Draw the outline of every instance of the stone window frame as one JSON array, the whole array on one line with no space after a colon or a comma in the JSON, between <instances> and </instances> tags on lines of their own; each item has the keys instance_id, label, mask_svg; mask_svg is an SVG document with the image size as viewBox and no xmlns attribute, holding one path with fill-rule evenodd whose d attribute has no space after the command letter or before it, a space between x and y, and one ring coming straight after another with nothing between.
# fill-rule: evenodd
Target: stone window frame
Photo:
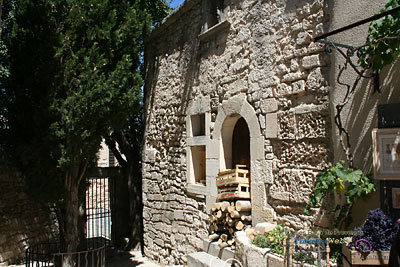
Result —
<instances>
[{"instance_id":1,"label":"stone window frame","mask_svg":"<svg viewBox=\"0 0 400 267\"><path fill-rule=\"evenodd\" d=\"M208 171L206 175L209 177L214 177L218 174L218 169L224 167L226 160L223 141L232 130L225 127L227 122L233 125L236 120L237 116L243 117L245 120L249 129L250 137L250 160L251 182L252 220L252 224L254 227L257 223L266 221L271 222L275 220L275 212L271 206L267 203L267 184L273 184L273 160L267 160L265 156L265 140L266 136L261 133L261 129L257 114L252 105L247 102L247 98L245 94L240 94L223 101L218 108L218 113L215 121L213 127L212 139L210 141L210 148L207 155ZM215 179L211 179L210 184L209 193L206 199L206 206L208 211L211 207L212 203L216 201L217 197L217 189ZM275 121L272 117L267 123L276 126L272 127L277 131L277 121L275 116Z\"/></svg>"},{"instance_id":2,"label":"stone window frame","mask_svg":"<svg viewBox=\"0 0 400 267\"><path fill-rule=\"evenodd\" d=\"M208 1L204 1L207 6L206 7L207 12L205 12L206 16L206 24L204 28L209 29L213 27L219 23L225 20L226 15L224 13L225 9L225 5L224 0L206 0Z\"/></svg>"},{"instance_id":3,"label":"stone window frame","mask_svg":"<svg viewBox=\"0 0 400 267\"><path fill-rule=\"evenodd\" d=\"M205 174L206 184L196 184L195 178L193 175L192 147L199 146L205 146L206 156L209 150L210 134L211 114L210 105L210 101L209 97L199 97L192 102L188 110L186 118L186 131L187 135L186 158L187 169L186 174L186 190L188 194L193 195L199 198L204 198L207 194L208 179L207 178L207 155L205 160L206 168ZM193 127L192 123L193 121L192 116L198 116L197 115L204 116L204 135L193 135Z\"/></svg>"},{"instance_id":4,"label":"stone window frame","mask_svg":"<svg viewBox=\"0 0 400 267\"><path fill-rule=\"evenodd\" d=\"M210 18L214 16L214 11L210 9L212 9L210 2L214 1L216 0L206 0L208 1L203 1L203 9L207 11L208 12L204 12L205 16L205 20L203 29L204 29L202 32L199 36L200 40L203 41L208 38L215 35L220 32L230 27L230 23L227 19L228 15L227 15L229 7L223 0L222 1L223 8L222 9L215 6L216 10L216 12L220 11L217 18ZM215 22L210 22L213 20L218 20Z\"/></svg>"}]
</instances>

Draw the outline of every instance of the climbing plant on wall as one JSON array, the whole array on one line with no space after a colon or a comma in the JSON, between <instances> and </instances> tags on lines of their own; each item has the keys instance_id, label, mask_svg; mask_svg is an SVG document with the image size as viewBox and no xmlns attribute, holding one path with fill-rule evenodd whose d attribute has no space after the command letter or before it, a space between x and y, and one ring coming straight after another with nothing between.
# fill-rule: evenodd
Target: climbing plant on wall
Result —
<instances>
[{"instance_id":1,"label":"climbing plant on wall","mask_svg":"<svg viewBox=\"0 0 400 267\"><path fill-rule=\"evenodd\" d=\"M362 53L359 60L360 65L365 68L371 68L374 70L380 70L386 65L393 63L400 52L399 38L400 34L400 10L391 15L388 15L372 22L369 27L369 31L366 45L362 47ZM382 13L400 6L400 0L388 0L384 9L381 10Z\"/></svg>"},{"instance_id":2,"label":"climbing plant on wall","mask_svg":"<svg viewBox=\"0 0 400 267\"><path fill-rule=\"evenodd\" d=\"M317 175L317 179L304 212L309 215L311 211L311 208L315 207L321 204L328 194L333 192L344 198L341 204L338 204L334 207L333 212L337 212L337 216L333 221L333 226L341 228L340 227L345 225L351 222L351 218L349 215L353 204L358 200L366 198L368 195L376 190L373 181L367 176L363 174L360 169L345 168L344 161L339 161L339 162L321 172Z\"/></svg>"},{"instance_id":3,"label":"climbing plant on wall","mask_svg":"<svg viewBox=\"0 0 400 267\"><path fill-rule=\"evenodd\" d=\"M330 46L337 49L340 54L344 56L345 60L344 64L339 67L339 72L336 80L338 85L343 86L346 90L344 98L340 104L336 104L335 123L339 131L339 137L349 165L349 167L353 167L353 156L351 151L350 136L342 121L342 111L352 98L361 79L365 78L370 79L374 79L374 92L379 91L379 71L385 66L394 62L397 57L400 53L400 11L394 12L371 22L365 44L355 47L348 47L347 52L334 45ZM349 84L342 79L343 74L350 66L357 74L353 84ZM379 12L382 13L387 12L400 6L400 0L387 0L386 7ZM358 65L351 60L354 55L358 55Z\"/></svg>"},{"instance_id":4,"label":"climbing plant on wall","mask_svg":"<svg viewBox=\"0 0 400 267\"><path fill-rule=\"evenodd\" d=\"M346 89L342 102L336 105L336 110L334 121L338 129L339 139L346 156L347 161L349 168L345 168L345 161L340 161L329 168L319 173L308 203L304 213L310 214L311 209L320 205L329 194L337 194L345 198L344 203L335 206L333 211L338 212L336 217L333 222L334 226L339 227L345 226L350 222L349 217L353 203L360 199L364 198L371 193L376 191L373 181L359 170L353 167L353 155L351 151L350 136L342 120L342 112L344 108L352 99L361 79L366 78L373 78L376 87L378 87L375 91L379 91L379 76L379 71L385 66L394 62L400 53L400 10L373 21L370 25L366 43L357 47L352 47L346 46L347 51L344 51L334 43L328 43L328 51L332 52L331 48L335 48L345 59L344 64L339 67L339 72L335 82ZM352 85L342 80L342 75L349 67L358 73ZM384 8L380 12L386 12L400 6L400 0L388 0ZM358 65L351 60L356 54L358 57Z\"/></svg>"}]
</instances>

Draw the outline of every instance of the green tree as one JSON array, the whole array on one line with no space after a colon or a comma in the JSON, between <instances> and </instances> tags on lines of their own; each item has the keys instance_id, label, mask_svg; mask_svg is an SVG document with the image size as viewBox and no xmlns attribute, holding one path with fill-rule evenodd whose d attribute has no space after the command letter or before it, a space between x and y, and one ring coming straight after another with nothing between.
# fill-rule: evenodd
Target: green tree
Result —
<instances>
[{"instance_id":1,"label":"green tree","mask_svg":"<svg viewBox=\"0 0 400 267\"><path fill-rule=\"evenodd\" d=\"M0 128L0 139L5 149L26 179L28 192L43 202L53 205L57 211L60 229L60 239L66 246L66 252L73 252L77 250L79 242L78 227L79 204L78 193L86 171L95 160L102 137L108 136L110 132L117 133L130 126L137 127L130 122L140 110L142 78L140 69L144 38L152 25L151 7L160 1L162 7L165 1L139 0L121 0L117 1L105 0L79 1L45 0L36 1L24 0L4 1L3 19L11 21L3 27L2 39L7 50L2 61L9 71L9 77L1 77L2 97L0 111L6 125ZM64 264L74 266L73 259L68 258Z\"/></svg>"},{"instance_id":2,"label":"green tree","mask_svg":"<svg viewBox=\"0 0 400 267\"><path fill-rule=\"evenodd\" d=\"M3 27L5 25L7 25L8 21L9 20L5 20L5 22L2 18L3 6L3 0L0 0L0 77L5 76L8 74L8 70L5 67L2 59L3 59L7 51L1 39ZM6 12L9 12L9 10L6 10ZM1 96L1 90L0 92L0 98ZM1 112L0 115L1 117Z\"/></svg>"},{"instance_id":3,"label":"green tree","mask_svg":"<svg viewBox=\"0 0 400 267\"><path fill-rule=\"evenodd\" d=\"M130 235L130 247L135 247L141 243L143 228L143 220L142 216L143 212L142 197L141 153L142 149L143 125L143 110L142 101L137 101L126 119L124 126L118 130L113 129L106 138L106 143L115 156L121 168L121 173L129 193ZM151 18L148 22L153 27L161 23L162 19L172 10L166 1L145 1L143 6L148 12ZM150 32L150 31L143 32L142 40L144 41ZM142 76L144 76L143 61L141 61L140 68L142 72ZM142 52L144 52L144 47L142 47Z\"/></svg>"}]
</instances>

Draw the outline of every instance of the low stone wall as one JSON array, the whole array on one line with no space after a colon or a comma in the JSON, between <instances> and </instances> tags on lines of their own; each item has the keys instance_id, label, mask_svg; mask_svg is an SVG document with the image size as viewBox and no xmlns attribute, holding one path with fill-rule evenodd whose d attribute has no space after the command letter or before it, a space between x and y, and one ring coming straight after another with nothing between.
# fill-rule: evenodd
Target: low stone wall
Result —
<instances>
[{"instance_id":1,"label":"low stone wall","mask_svg":"<svg viewBox=\"0 0 400 267\"><path fill-rule=\"evenodd\" d=\"M25 258L25 249L30 246L53 239L57 236L57 226L50 214L49 210L42 207L32 201L24 192L24 185L23 181L12 168L0 160L0 266L5 266L23 261Z\"/></svg>"},{"instance_id":2,"label":"low stone wall","mask_svg":"<svg viewBox=\"0 0 400 267\"><path fill-rule=\"evenodd\" d=\"M271 253L269 248L260 248L253 245L250 242L244 231L236 232L236 236L235 240L236 244L235 259L239 260L244 266L262 266L283 267L284 265L284 261L283 257Z\"/></svg>"}]
</instances>

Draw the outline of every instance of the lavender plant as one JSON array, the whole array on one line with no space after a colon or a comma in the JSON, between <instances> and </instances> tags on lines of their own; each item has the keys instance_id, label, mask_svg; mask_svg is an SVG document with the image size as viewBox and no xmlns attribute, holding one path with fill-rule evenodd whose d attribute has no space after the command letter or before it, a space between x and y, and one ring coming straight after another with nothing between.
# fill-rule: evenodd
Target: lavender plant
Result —
<instances>
[{"instance_id":1,"label":"lavender plant","mask_svg":"<svg viewBox=\"0 0 400 267\"><path fill-rule=\"evenodd\" d=\"M354 230L357 234L353 235L352 242L348 243L350 248L354 248L362 252L368 252L372 250L377 251L381 251L390 250L393 240L399 230L399 225L391 218L378 208L379 209L371 210L369 211L368 216L363 226Z\"/></svg>"}]
</instances>

